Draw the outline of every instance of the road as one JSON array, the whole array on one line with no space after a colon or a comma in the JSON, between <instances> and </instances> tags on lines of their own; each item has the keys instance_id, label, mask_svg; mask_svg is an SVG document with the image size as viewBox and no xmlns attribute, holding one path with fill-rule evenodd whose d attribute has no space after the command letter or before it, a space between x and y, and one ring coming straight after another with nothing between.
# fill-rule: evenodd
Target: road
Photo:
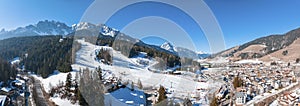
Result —
<instances>
[{"instance_id":1,"label":"road","mask_svg":"<svg viewBox=\"0 0 300 106\"><path fill-rule=\"evenodd\" d=\"M47 100L44 95L42 85L41 87L41 82L33 77L30 77L33 87L32 88L32 95L33 99L35 102L36 106L49 106L49 102L48 104Z\"/></svg>"}]
</instances>

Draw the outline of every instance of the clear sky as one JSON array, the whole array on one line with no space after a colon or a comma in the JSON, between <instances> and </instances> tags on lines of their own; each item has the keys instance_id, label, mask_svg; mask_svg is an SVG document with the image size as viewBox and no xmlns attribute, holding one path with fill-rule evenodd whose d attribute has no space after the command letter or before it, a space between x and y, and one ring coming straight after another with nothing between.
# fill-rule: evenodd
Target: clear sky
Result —
<instances>
[{"instance_id":1,"label":"clear sky","mask_svg":"<svg viewBox=\"0 0 300 106\"><path fill-rule=\"evenodd\" d=\"M94 0L0 0L0 28L10 29L14 29L18 27L36 23L39 21L46 20L46 19L50 20L54 20L63 22L69 25L76 23L80 20L82 15L88 7L93 1Z\"/></svg>"},{"instance_id":2,"label":"clear sky","mask_svg":"<svg viewBox=\"0 0 300 106\"><path fill-rule=\"evenodd\" d=\"M228 48L245 43L260 37L272 34L282 34L288 31L300 27L300 1L296 0L205 0L205 1L215 16L219 24L224 35L226 47ZM7 29L12 29L30 24L36 23L41 20L54 20L63 22L69 25L71 25L79 22L82 16L93 0L0 0L0 29L4 28ZM197 33L195 34L190 34L198 50L209 52L209 47L203 46L204 45L208 45L204 35ZM129 18L124 16L124 19L108 23L110 26L118 28L125 25L121 25L117 23L128 23ZM192 21L185 16L180 16L170 19L174 21L187 20L187 22ZM159 11L161 16L171 17L173 14L167 14L159 8L153 8L154 10ZM187 28L194 27L194 25L183 25L183 27L186 31ZM163 40L153 40L149 39L145 41L151 41L158 42ZM166 11L172 11L165 7ZM134 10L142 10L137 8ZM104 5L110 5L109 3Z\"/></svg>"}]
</instances>

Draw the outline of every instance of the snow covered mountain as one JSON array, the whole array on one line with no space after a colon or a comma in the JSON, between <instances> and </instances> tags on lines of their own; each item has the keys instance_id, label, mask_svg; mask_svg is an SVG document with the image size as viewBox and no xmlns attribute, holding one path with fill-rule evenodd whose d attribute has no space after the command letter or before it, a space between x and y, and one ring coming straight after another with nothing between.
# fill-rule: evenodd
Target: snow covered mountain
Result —
<instances>
[{"instance_id":1,"label":"snow covered mountain","mask_svg":"<svg viewBox=\"0 0 300 106\"><path fill-rule=\"evenodd\" d=\"M167 50L171 52L176 52L176 48L170 43L168 42L164 42L166 43L163 43L160 47L163 49Z\"/></svg>"},{"instance_id":2,"label":"snow covered mountain","mask_svg":"<svg viewBox=\"0 0 300 106\"><path fill-rule=\"evenodd\" d=\"M97 35L100 33L103 35L110 36L114 37L115 36L119 33L119 31L113 28L111 28L103 24L94 24L86 22L81 22L77 24L73 24L72 26L69 26L62 22L45 20L46 21L40 21L36 24L32 24L24 27L19 27L13 30L7 31L5 29L1 29L0 32L0 39L4 39L14 37L26 36L45 35L67 35L76 31L77 32L80 34L85 35Z\"/></svg>"},{"instance_id":3,"label":"snow covered mountain","mask_svg":"<svg viewBox=\"0 0 300 106\"><path fill-rule=\"evenodd\" d=\"M109 26L102 25L101 33L104 35L112 36L112 37L116 36L119 32L119 31L113 28L107 27Z\"/></svg>"},{"instance_id":4,"label":"snow covered mountain","mask_svg":"<svg viewBox=\"0 0 300 106\"><path fill-rule=\"evenodd\" d=\"M210 55L210 54L202 52L203 51L197 52L196 52L192 50L190 50L186 48L180 47L176 47L171 44L172 43L166 42L164 43L160 46L161 48L176 54L182 57L195 58L203 59L209 57Z\"/></svg>"},{"instance_id":5,"label":"snow covered mountain","mask_svg":"<svg viewBox=\"0 0 300 106\"><path fill-rule=\"evenodd\" d=\"M10 38L11 37L26 36L43 35L66 35L72 32L73 32L72 28L63 23L56 21L50 21L46 20L44 21L40 21L36 24L29 25L24 27L18 27L17 29L8 31L5 31L5 29L2 29L0 32L0 39Z\"/></svg>"},{"instance_id":6,"label":"snow covered mountain","mask_svg":"<svg viewBox=\"0 0 300 106\"><path fill-rule=\"evenodd\" d=\"M211 56L211 54L205 53L198 53L198 57L201 59L207 58L207 57Z\"/></svg>"},{"instance_id":7,"label":"snow covered mountain","mask_svg":"<svg viewBox=\"0 0 300 106\"><path fill-rule=\"evenodd\" d=\"M73 24L72 26L72 30L78 32L86 31L85 32L85 33L87 32L96 34L101 33L102 35L114 37L119 33L119 31L113 28L111 28L103 24L93 24L86 22L81 22L77 24Z\"/></svg>"},{"instance_id":8,"label":"snow covered mountain","mask_svg":"<svg viewBox=\"0 0 300 106\"><path fill-rule=\"evenodd\" d=\"M77 24L73 24L72 26L72 30L76 31L81 30L86 30L95 31L99 31L99 30L101 27L101 25L97 25L86 22L81 22Z\"/></svg>"}]
</instances>

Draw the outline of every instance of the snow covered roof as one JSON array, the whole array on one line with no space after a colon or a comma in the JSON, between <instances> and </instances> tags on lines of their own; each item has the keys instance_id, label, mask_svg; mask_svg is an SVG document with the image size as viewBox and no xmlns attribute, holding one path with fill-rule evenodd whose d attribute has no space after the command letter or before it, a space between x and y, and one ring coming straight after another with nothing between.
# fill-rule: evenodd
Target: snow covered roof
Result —
<instances>
[{"instance_id":1,"label":"snow covered roof","mask_svg":"<svg viewBox=\"0 0 300 106\"><path fill-rule=\"evenodd\" d=\"M135 88L132 92L130 88L126 87L125 88L121 88L111 93L112 96L116 99L121 101L122 102L127 104L128 105L140 106L141 105L146 105L146 100L144 92L136 89Z\"/></svg>"},{"instance_id":2,"label":"snow covered roof","mask_svg":"<svg viewBox=\"0 0 300 106\"><path fill-rule=\"evenodd\" d=\"M0 106L4 106L5 102L7 96L5 95L0 95Z\"/></svg>"},{"instance_id":3,"label":"snow covered roof","mask_svg":"<svg viewBox=\"0 0 300 106\"><path fill-rule=\"evenodd\" d=\"M11 88L5 87L4 87L0 90L6 92L7 92L11 91Z\"/></svg>"},{"instance_id":4,"label":"snow covered roof","mask_svg":"<svg viewBox=\"0 0 300 106\"><path fill-rule=\"evenodd\" d=\"M20 57L14 57L16 58L12 59L11 64L19 63L20 61Z\"/></svg>"}]
</instances>

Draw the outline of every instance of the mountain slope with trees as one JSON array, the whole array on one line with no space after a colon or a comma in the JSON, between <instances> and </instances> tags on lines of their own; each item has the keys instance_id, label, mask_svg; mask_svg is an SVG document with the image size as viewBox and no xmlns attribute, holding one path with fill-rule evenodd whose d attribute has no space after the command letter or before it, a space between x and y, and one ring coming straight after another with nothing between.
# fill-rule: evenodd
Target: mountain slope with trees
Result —
<instances>
[{"instance_id":1,"label":"mountain slope with trees","mask_svg":"<svg viewBox=\"0 0 300 106\"><path fill-rule=\"evenodd\" d=\"M239 46L228 52L229 50L226 50L221 52L214 55L214 57L218 56L227 57L231 57L241 59L247 59L260 58L277 51L285 48L289 46L296 40L299 38L300 38L300 28L298 28L281 35L271 35L259 38L244 44ZM258 50L253 49L253 46L256 46L257 49L258 45L261 47L263 47L262 49ZM248 49L251 47L252 45L252 49Z\"/></svg>"},{"instance_id":2,"label":"mountain slope with trees","mask_svg":"<svg viewBox=\"0 0 300 106\"><path fill-rule=\"evenodd\" d=\"M0 58L0 74L1 72L0 77L0 83L1 81L6 82L10 79L12 78L14 79L16 77L17 71L16 67L13 66L8 62Z\"/></svg>"},{"instance_id":3,"label":"mountain slope with trees","mask_svg":"<svg viewBox=\"0 0 300 106\"><path fill-rule=\"evenodd\" d=\"M46 77L51 74L52 74L54 70L58 70L62 72L68 72L72 70L71 66L72 62L72 58L71 58L73 43L73 39L72 37L68 37L64 38L61 36L31 36L29 37L21 37L11 38L3 40L0 41L0 56L6 60L9 60L15 57L21 57L22 63L21 61L21 65L24 65L26 69L42 76L42 77ZM81 46L76 45L76 41L74 46L75 48L79 48Z\"/></svg>"}]
</instances>

